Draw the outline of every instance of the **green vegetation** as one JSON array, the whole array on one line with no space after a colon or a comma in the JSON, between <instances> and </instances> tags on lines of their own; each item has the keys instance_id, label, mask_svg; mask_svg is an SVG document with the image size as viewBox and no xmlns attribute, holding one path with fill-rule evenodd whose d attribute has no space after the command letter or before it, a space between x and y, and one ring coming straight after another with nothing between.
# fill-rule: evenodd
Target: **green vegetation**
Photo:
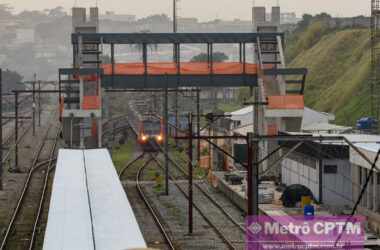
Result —
<instances>
[{"instance_id":1,"label":"green vegetation","mask_svg":"<svg viewBox=\"0 0 380 250\"><path fill-rule=\"evenodd\" d=\"M128 142L124 145L122 145L118 147L113 149L112 154L112 158L117 171L120 172L127 162L133 160L134 154L133 155L135 145L133 141L132 140L128 140Z\"/></svg>"},{"instance_id":2,"label":"green vegetation","mask_svg":"<svg viewBox=\"0 0 380 250\"><path fill-rule=\"evenodd\" d=\"M218 103L218 109L222 110L224 112L232 112L240 109L243 108L242 104L238 103Z\"/></svg>"},{"instance_id":3,"label":"green vegetation","mask_svg":"<svg viewBox=\"0 0 380 250\"><path fill-rule=\"evenodd\" d=\"M112 151L112 156L113 162L118 173L120 172L127 163L132 161L137 156L134 154L136 145L134 141L128 140L126 144L119 146ZM162 171L158 168L153 167L149 167L145 169L145 172L148 180L156 181L157 185L153 188L155 192L162 192ZM141 159L133 164L135 168L141 167L144 163L146 161ZM133 178L136 176L129 176ZM127 176L127 174L124 175Z\"/></svg>"},{"instance_id":4,"label":"green vegetation","mask_svg":"<svg viewBox=\"0 0 380 250\"><path fill-rule=\"evenodd\" d=\"M213 61L216 62L223 62L229 59L229 58L225 53L221 52L216 52L214 53L213 54ZM208 57L206 53L201 53L198 55L194 56L191 60L191 62L206 62L208 61Z\"/></svg>"},{"instance_id":5,"label":"green vegetation","mask_svg":"<svg viewBox=\"0 0 380 250\"><path fill-rule=\"evenodd\" d=\"M185 162L186 159L186 162L188 158L187 153L186 151L174 150L173 150L170 155L175 162L181 163ZM198 165L193 168L193 177L200 180L206 178L207 176L207 171L203 168L202 168L197 164ZM186 164L183 168L187 173L187 166Z\"/></svg>"},{"instance_id":6,"label":"green vegetation","mask_svg":"<svg viewBox=\"0 0 380 250\"><path fill-rule=\"evenodd\" d=\"M286 52L290 66L297 67L307 67L309 71L306 84L305 97L306 105L317 110L327 112L331 112L336 114L336 123L347 125L354 125L357 119L361 117L369 114L369 94L370 64L370 48L369 31L365 29L351 29L337 30L329 28L325 22L318 19L313 21L309 21L309 25L303 30L298 31L289 38L288 45Z\"/></svg>"}]
</instances>

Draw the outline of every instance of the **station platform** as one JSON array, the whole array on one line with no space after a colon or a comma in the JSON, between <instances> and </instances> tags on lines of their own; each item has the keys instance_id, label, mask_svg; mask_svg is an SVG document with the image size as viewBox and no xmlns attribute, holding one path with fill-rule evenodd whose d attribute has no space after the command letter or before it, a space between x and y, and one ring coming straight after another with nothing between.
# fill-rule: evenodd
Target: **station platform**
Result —
<instances>
[{"instance_id":1,"label":"station platform","mask_svg":"<svg viewBox=\"0 0 380 250\"><path fill-rule=\"evenodd\" d=\"M277 219L286 217L291 218L295 216L303 216L303 209L299 208L285 208L280 200L282 193L276 190L276 184L269 182L262 182L259 187L259 211L260 215L268 216L281 223L282 222ZM225 179L227 172L213 172L213 185L220 191L238 207L243 211L247 212L247 191L244 184L238 185L232 185ZM376 234L370 230L366 228L364 246L363 250L370 249L380 249L380 240ZM315 216L332 216L337 214L333 214L322 205L314 204L315 208ZM240 172L238 171L233 173L242 177L246 177L246 172ZM270 196L270 199L266 199L265 196ZM299 237L296 234L295 237Z\"/></svg>"},{"instance_id":2,"label":"station platform","mask_svg":"<svg viewBox=\"0 0 380 250\"><path fill-rule=\"evenodd\" d=\"M100 250L105 249L110 250L115 249L145 249L147 246L126 194L121 184L109 153L106 149L84 150L73 150L61 149L59 151L55 174L43 247L44 250L54 250L58 249L65 250L91 250L95 249Z\"/></svg>"}]
</instances>

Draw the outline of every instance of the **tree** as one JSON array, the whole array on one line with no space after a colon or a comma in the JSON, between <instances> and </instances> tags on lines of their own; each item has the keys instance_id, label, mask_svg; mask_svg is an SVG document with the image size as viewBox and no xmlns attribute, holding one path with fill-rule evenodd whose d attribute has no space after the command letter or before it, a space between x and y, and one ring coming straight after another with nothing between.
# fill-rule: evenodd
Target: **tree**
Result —
<instances>
[{"instance_id":1,"label":"tree","mask_svg":"<svg viewBox=\"0 0 380 250\"><path fill-rule=\"evenodd\" d=\"M32 10L34 11L24 11L18 14L18 17L25 22L34 23L39 23L47 20L47 16L44 12L40 11Z\"/></svg>"},{"instance_id":2,"label":"tree","mask_svg":"<svg viewBox=\"0 0 380 250\"><path fill-rule=\"evenodd\" d=\"M223 62L229 59L229 58L225 53L221 52L217 52L213 53L213 62ZM195 56L191 59L191 62L206 62L208 61L208 57L206 53L201 53Z\"/></svg>"},{"instance_id":3,"label":"tree","mask_svg":"<svg viewBox=\"0 0 380 250\"><path fill-rule=\"evenodd\" d=\"M70 35L72 31L71 22L71 17L67 16L66 16L58 18L58 17L51 19L51 21L43 22L36 25L35 29L35 33L36 37L42 40L51 42L58 45L63 45L67 44L67 39Z\"/></svg>"},{"instance_id":4,"label":"tree","mask_svg":"<svg viewBox=\"0 0 380 250\"><path fill-rule=\"evenodd\" d=\"M45 10L45 11L49 17L60 18L66 16L67 14L62 6L58 6L58 7L51 9L49 9Z\"/></svg>"},{"instance_id":5,"label":"tree","mask_svg":"<svg viewBox=\"0 0 380 250\"><path fill-rule=\"evenodd\" d=\"M304 14L301 21L298 24L297 31L302 31L304 30L309 26L313 19L313 16L309 14Z\"/></svg>"},{"instance_id":6,"label":"tree","mask_svg":"<svg viewBox=\"0 0 380 250\"><path fill-rule=\"evenodd\" d=\"M6 69L6 70L2 72L2 81L3 79L2 85L2 89L3 93L8 93L12 91L13 90L17 90L24 89L24 85L21 84L23 77L17 72Z\"/></svg>"},{"instance_id":7,"label":"tree","mask_svg":"<svg viewBox=\"0 0 380 250\"><path fill-rule=\"evenodd\" d=\"M131 47L136 50L140 52L144 51L143 50L143 44L132 44ZM147 49L150 49L152 51L157 51L158 49L158 45L156 44L148 44ZM150 33L150 30L142 30L138 33L142 33L145 34ZM143 59L142 57L141 55L141 59Z\"/></svg>"}]
</instances>

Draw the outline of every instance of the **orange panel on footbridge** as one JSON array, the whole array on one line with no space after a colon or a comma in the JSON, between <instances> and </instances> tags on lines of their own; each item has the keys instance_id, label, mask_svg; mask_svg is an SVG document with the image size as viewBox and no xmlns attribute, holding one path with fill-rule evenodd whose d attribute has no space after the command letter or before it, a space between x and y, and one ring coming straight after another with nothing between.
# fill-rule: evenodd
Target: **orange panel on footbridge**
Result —
<instances>
[{"instance_id":1,"label":"orange panel on footbridge","mask_svg":"<svg viewBox=\"0 0 380 250\"><path fill-rule=\"evenodd\" d=\"M185 75L207 75L211 74L210 64L201 62L188 62L184 63L180 63L180 74ZM177 75L177 67L175 63L167 62L155 62L147 64L147 71L149 75ZM238 75L244 73L244 64L236 62L224 62L222 63L213 63L213 74ZM144 63L119 63L114 65L114 75L144 75ZM245 72L248 74L257 74L257 64L253 64L247 63L245 66ZM112 64L103 64L102 66L105 75L112 75ZM265 68L272 68L274 65L266 65Z\"/></svg>"},{"instance_id":2,"label":"orange panel on footbridge","mask_svg":"<svg viewBox=\"0 0 380 250\"><path fill-rule=\"evenodd\" d=\"M287 95L283 96L268 96L268 109L304 109L304 96L302 95Z\"/></svg>"}]
</instances>

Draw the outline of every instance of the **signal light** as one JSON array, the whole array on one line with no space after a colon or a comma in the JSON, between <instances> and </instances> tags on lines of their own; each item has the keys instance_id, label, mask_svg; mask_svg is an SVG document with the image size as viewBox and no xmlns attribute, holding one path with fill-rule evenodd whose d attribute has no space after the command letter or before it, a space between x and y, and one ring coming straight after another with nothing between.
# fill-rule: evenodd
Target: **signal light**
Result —
<instances>
[{"instance_id":1,"label":"signal light","mask_svg":"<svg viewBox=\"0 0 380 250\"><path fill-rule=\"evenodd\" d=\"M141 139L142 141L146 141L148 139L147 136L143 135L142 135Z\"/></svg>"},{"instance_id":2,"label":"signal light","mask_svg":"<svg viewBox=\"0 0 380 250\"><path fill-rule=\"evenodd\" d=\"M161 142L163 140L163 136L161 135L159 135L156 137L157 141Z\"/></svg>"}]
</instances>

